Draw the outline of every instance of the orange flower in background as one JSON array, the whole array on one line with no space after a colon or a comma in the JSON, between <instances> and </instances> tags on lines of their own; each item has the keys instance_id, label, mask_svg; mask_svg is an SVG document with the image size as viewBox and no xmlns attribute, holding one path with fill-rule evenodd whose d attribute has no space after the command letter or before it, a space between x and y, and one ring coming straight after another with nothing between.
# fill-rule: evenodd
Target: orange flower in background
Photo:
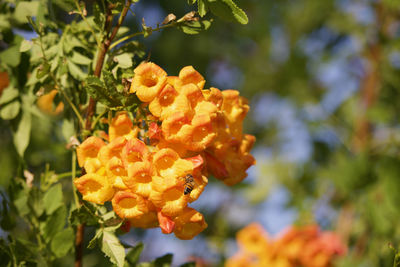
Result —
<instances>
[{"instance_id":1,"label":"orange flower in background","mask_svg":"<svg viewBox=\"0 0 400 267\"><path fill-rule=\"evenodd\" d=\"M253 223L240 230L237 234L237 241L241 250L226 262L225 266L252 266L295 267L299 266L308 267L329 267L333 266L335 258L346 253L346 247L340 240L337 234L330 232L321 232L316 224L303 227L290 227L281 233L276 238L271 239L261 226L257 223Z\"/></svg>"},{"instance_id":2,"label":"orange flower in background","mask_svg":"<svg viewBox=\"0 0 400 267\"><path fill-rule=\"evenodd\" d=\"M50 115L55 116L59 114L63 111L64 107L64 103L63 102L59 102L57 106L54 106L54 99L58 92L55 88L54 90L52 90L48 93L40 96L37 101L37 105L40 110L44 113Z\"/></svg>"},{"instance_id":3,"label":"orange flower in background","mask_svg":"<svg viewBox=\"0 0 400 267\"><path fill-rule=\"evenodd\" d=\"M9 77L7 72L0 72L0 97L2 94L3 90L9 86L10 80L9 82Z\"/></svg>"},{"instance_id":4,"label":"orange flower in background","mask_svg":"<svg viewBox=\"0 0 400 267\"><path fill-rule=\"evenodd\" d=\"M84 200L100 204L111 200L113 209L118 216L125 220L124 229L131 227L149 228L159 227L164 234L174 233L178 239L192 239L207 227L204 216L189 205L200 197L208 183L208 175L211 174L228 185L236 184L247 176L246 170L256 162L250 154L250 150L255 140L254 136L243 134L242 122L248 110L247 101L235 90L221 91L216 88L204 89L205 78L191 66L183 67L177 76L168 76L162 68L151 62L146 62L139 65L134 71L130 92L136 94L141 103L133 116L126 111L116 112L113 118L108 119L108 132L101 131L102 138L91 136L77 148L78 162L86 171L82 177L75 179L75 185L81 193ZM270 258L270 262L277 260Z\"/></svg>"}]
</instances>

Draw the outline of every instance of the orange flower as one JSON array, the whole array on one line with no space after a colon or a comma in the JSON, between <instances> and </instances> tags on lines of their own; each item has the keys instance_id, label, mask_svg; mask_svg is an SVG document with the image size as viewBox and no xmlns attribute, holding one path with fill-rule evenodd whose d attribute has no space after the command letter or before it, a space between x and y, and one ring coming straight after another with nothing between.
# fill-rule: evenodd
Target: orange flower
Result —
<instances>
[{"instance_id":1,"label":"orange flower","mask_svg":"<svg viewBox=\"0 0 400 267\"><path fill-rule=\"evenodd\" d=\"M130 219L130 222L131 226L139 228L154 228L159 226L157 215L158 214L154 211L150 211L132 219Z\"/></svg>"},{"instance_id":2,"label":"orange flower","mask_svg":"<svg viewBox=\"0 0 400 267\"><path fill-rule=\"evenodd\" d=\"M206 100L212 103L219 109L222 107L223 97L222 92L218 89L214 87L209 88L211 89L206 90L202 90L203 95Z\"/></svg>"},{"instance_id":3,"label":"orange flower","mask_svg":"<svg viewBox=\"0 0 400 267\"><path fill-rule=\"evenodd\" d=\"M149 197L152 189L152 178L155 174L155 171L152 166L150 162L144 161L146 162L137 162L129 164L128 169L128 176L123 178L125 184L135 193L144 197Z\"/></svg>"},{"instance_id":4,"label":"orange flower","mask_svg":"<svg viewBox=\"0 0 400 267\"><path fill-rule=\"evenodd\" d=\"M106 167L106 172L110 182L113 186L114 187L118 189L124 190L128 189L124 182L125 177L127 176L127 172L122 163L121 159L116 157L113 157L107 162Z\"/></svg>"},{"instance_id":5,"label":"orange flower","mask_svg":"<svg viewBox=\"0 0 400 267\"><path fill-rule=\"evenodd\" d=\"M125 167L128 167L130 163L147 160L150 155L146 145L140 140L135 138L130 140L126 142L125 146L122 148L121 157Z\"/></svg>"},{"instance_id":6,"label":"orange flower","mask_svg":"<svg viewBox=\"0 0 400 267\"><path fill-rule=\"evenodd\" d=\"M199 212L192 208L186 207L181 214L174 219L175 224L174 235L180 239L187 240L191 239L207 228L207 224L204 219L204 216Z\"/></svg>"},{"instance_id":7,"label":"orange flower","mask_svg":"<svg viewBox=\"0 0 400 267\"><path fill-rule=\"evenodd\" d=\"M176 216L180 214L187 205L189 199L188 195L183 194L184 190L183 185L179 187L174 187L164 190L161 192L156 190L152 190L149 198L157 208L159 208L162 213L168 216Z\"/></svg>"},{"instance_id":8,"label":"orange flower","mask_svg":"<svg viewBox=\"0 0 400 267\"><path fill-rule=\"evenodd\" d=\"M256 223L252 223L238 232L236 237L240 248L247 253L258 255L262 255L266 253L270 250L269 239L268 235L260 224Z\"/></svg>"},{"instance_id":9,"label":"orange flower","mask_svg":"<svg viewBox=\"0 0 400 267\"><path fill-rule=\"evenodd\" d=\"M157 214L158 219L159 223L161 229L164 234L168 234L172 233L175 227L175 223L170 217L165 215L161 212L159 211Z\"/></svg>"},{"instance_id":10,"label":"orange flower","mask_svg":"<svg viewBox=\"0 0 400 267\"><path fill-rule=\"evenodd\" d=\"M3 90L9 86L9 77L7 72L0 72L0 97L2 94Z\"/></svg>"},{"instance_id":11,"label":"orange flower","mask_svg":"<svg viewBox=\"0 0 400 267\"><path fill-rule=\"evenodd\" d=\"M78 146L76 151L77 153L77 157L79 166L82 167L87 159L92 158L96 158L98 154L100 149L106 145L103 140L97 137L91 136Z\"/></svg>"},{"instance_id":12,"label":"orange flower","mask_svg":"<svg viewBox=\"0 0 400 267\"><path fill-rule=\"evenodd\" d=\"M106 201L110 200L114 194L114 190L110 184L106 176L93 173L91 173L74 180L74 183L78 190L82 195L84 200L92 202L99 204L103 204Z\"/></svg>"},{"instance_id":13,"label":"orange flower","mask_svg":"<svg viewBox=\"0 0 400 267\"><path fill-rule=\"evenodd\" d=\"M155 168L162 178L172 178L176 179L182 177L183 177L187 174L192 173L193 169L193 164L189 161L181 159L177 153L174 150L167 148L158 151L154 154L153 159L153 163Z\"/></svg>"},{"instance_id":14,"label":"orange flower","mask_svg":"<svg viewBox=\"0 0 400 267\"><path fill-rule=\"evenodd\" d=\"M133 124L128 115L127 112L119 112L112 120L109 129L109 140L110 142L117 138L118 137L124 136L125 138L129 140L129 139L136 138L138 133L138 129L137 127L133 128Z\"/></svg>"},{"instance_id":15,"label":"orange flower","mask_svg":"<svg viewBox=\"0 0 400 267\"><path fill-rule=\"evenodd\" d=\"M203 89L205 82L204 77L191 66L187 66L183 68L182 68L179 74L179 77L182 82L183 85L189 84L193 84L197 85L200 89Z\"/></svg>"},{"instance_id":16,"label":"orange flower","mask_svg":"<svg viewBox=\"0 0 400 267\"><path fill-rule=\"evenodd\" d=\"M124 218L138 218L144 214L148 211L146 201L140 196L131 192L127 191L118 191L114 196L112 200L112 205L114 210L119 217Z\"/></svg>"},{"instance_id":17,"label":"orange flower","mask_svg":"<svg viewBox=\"0 0 400 267\"><path fill-rule=\"evenodd\" d=\"M54 107L54 99L58 92L56 89L54 89L50 91L50 92L39 97L37 101L38 108L44 113L55 116L59 114L63 111L64 107L64 103L63 102L59 102L57 106Z\"/></svg>"},{"instance_id":18,"label":"orange flower","mask_svg":"<svg viewBox=\"0 0 400 267\"><path fill-rule=\"evenodd\" d=\"M107 145L102 147L98 153L98 157L101 162L104 166L106 166L108 161L112 159L114 157L121 158L121 153L127 142L125 138L121 136L113 140Z\"/></svg>"},{"instance_id":19,"label":"orange flower","mask_svg":"<svg viewBox=\"0 0 400 267\"><path fill-rule=\"evenodd\" d=\"M139 65L134 71L135 74L132 81L130 89L130 93L135 93L142 102L149 102L153 100L157 95L161 91L165 84L167 79L167 75L165 71L157 65L150 62L146 62Z\"/></svg>"}]
</instances>

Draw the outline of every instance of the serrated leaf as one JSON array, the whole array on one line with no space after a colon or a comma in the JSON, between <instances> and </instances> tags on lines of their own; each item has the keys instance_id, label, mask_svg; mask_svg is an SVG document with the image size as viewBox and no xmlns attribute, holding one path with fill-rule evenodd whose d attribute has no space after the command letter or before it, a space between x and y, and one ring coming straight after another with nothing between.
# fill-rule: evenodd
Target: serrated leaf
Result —
<instances>
[{"instance_id":1,"label":"serrated leaf","mask_svg":"<svg viewBox=\"0 0 400 267\"><path fill-rule=\"evenodd\" d=\"M103 81L102 81L98 78L94 76L90 76L86 79L85 83L85 87L90 96L96 100L109 107L114 107L121 106L122 104L120 99L124 96L123 95L116 91L114 87L115 86L106 86Z\"/></svg>"},{"instance_id":2,"label":"serrated leaf","mask_svg":"<svg viewBox=\"0 0 400 267\"><path fill-rule=\"evenodd\" d=\"M17 128L17 129L13 136L13 141L17 151L20 156L23 157L25 151L29 143L30 139L31 125L32 117L30 112L26 110L23 110L22 116Z\"/></svg>"},{"instance_id":3,"label":"serrated leaf","mask_svg":"<svg viewBox=\"0 0 400 267\"><path fill-rule=\"evenodd\" d=\"M20 49L19 50L20 52L24 52L28 51L32 48L33 44L32 41L28 40L23 40L20 45Z\"/></svg>"},{"instance_id":4,"label":"serrated leaf","mask_svg":"<svg viewBox=\"0 0 400 267\"><path fill-rule=\"evenodd\" d=\"M46 213L46 214L50 215L51 214L61 206L63 205L63 195L62 188L61 184L57 184L49 189L45 194L43 198L44 205Z\"/></svg>"},{"instance_id":5,"label":"serrated leaf","mask_svg":"<svg viewBox=\"0 0 400 267\"><path fill-rule=\"evenodd\" d=\"M131 266L134 266L138 261L144 247L143 243L141 242L139 242L136 246L129 250L129 251L126 256L126 259Z\"/></svg>"},{"instance_id":6,"label":"serrated leaf","mask_svg":"<svg viewBox=\"0 0 400 267\"><path fill-rule=\"evenodd\" d=\"M248 22L248 18L245 12L236 5L233 1L234 0L219 0L217 1L208 1L209 6L212 13L221 18L228 21L232 21L236 20L238 22L242 24L247 24Z\"/></svg>"},{"instance_id":7,"label":"serrated leaf","mask_svg":"<svg viewBox=\"0 0 400 267\"><path fill-rule=\"evenodd\" d=\"M200 21L187 21L178 26L178 28L187 34L197 34L201 32L202 31L206 30L210 27L211 23L211 20L204 20Z\"/></svg>"},{"instance_id":8,"label":"serrated leaf","mask_svg":"<svg viewBox=\"0 0 400 267\"><path fill-rule=\"evenodd\" d=\"M93 60L79 53L75 52L74 52L71 58L69 59L73 62L80 65L87 65L91 63L92 61Z\"/></svg>"},{"instance_id":9,"label":"serrated leaf","mask_svg":"<svg viewBox=\"0 0 400 267\"><path fill-rule=\"evenodd\" d=\"M123 267L125 258L125 250L124 248L117 238L114 233L108 231L104 231L101 249L110 259L111 262L115 264L119 267Z\"/></svg>"},{"instance_id":10,"label":"serrated leaf","mask_svg":"<svg viewBox=\"0 0 400 267\"><path fill-rule=\"evenodd\" d=\"M0 113L0 117L5 120L10 120L15 118L19 113L21 105L19 101L14 101L2 107L1 108Z\"/></svg>"},{"instance_id":11,"label":"serrated leaf","mask_svg":"<svg viewBox=\"0 0 400 267\"><path fill-rule=\"evenodd\" d=\"M100 218L95 215L95 207L91 206L82 205L81 207L72 211L69 217L69 220L70 224L75 226L84 223L89 226L95 225L99 224L99 220Z\"/></svg>"},{"instance_id":12,"label":"serrated leaf","mask_svg":"<svg viewBox=\"0 0 400 267\"><path fill-rule=\"evenodd\" d=\"M54 238L51 241L51 242L50 246L52 251L57 257L61 257L65 256L68 252L73 247L75 238L73 229L71 228L67 228L55 234Z\"/></svg>"},{"instance_id":13,"label":"serrated leaf","mask_svg":"<svg viewBox=\"0 0 400 267\"><path fill-rule=\"evenodd\" d=\"M96 234L90 241L88 245L88 248L91 249L95 247L97 243L98 244L101 244L100 240L101 241L103 237L103 228L101 228L96 230Z\"/></svg>"}]
</instances>

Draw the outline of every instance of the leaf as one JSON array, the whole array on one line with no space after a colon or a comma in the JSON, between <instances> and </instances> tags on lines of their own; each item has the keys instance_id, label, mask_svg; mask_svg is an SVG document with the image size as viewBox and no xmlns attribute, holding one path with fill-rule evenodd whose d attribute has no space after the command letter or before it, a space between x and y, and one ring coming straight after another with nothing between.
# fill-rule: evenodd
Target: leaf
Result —
<instances>
[{"instance_id":1,"label":"leaf","mask_svg":"<svg viewBox=\"0 0 400 267\"><path fill-rule=\"evenodd\" d=\"M23 40L20 45L19 53L20 52L24 52L28 51L32 48L33 44L32 41L28 40Z\"/></svg>"},{"instance_id":2,"label":"leaf","mask_svg":"<svg viewBox=\"0 0 400 267\"><path fill-rule=\"evenodd\" d=\"M49 74L50 68L51 66L46 62L45 62L37 68L36 78L39 79L43 78L44 77Z\"/></svg>"},{"instance_id":3,"label":"leaf","mask_svg":"<svg viewBox=\"0 0 400 267\"><path fill-rule=\"evenodd\" d=\"M40 2L38 1L29 2L27 1L19 1L15 9L14 16L16 20L20 23L28 23L28 21L27 17L35 17L37 14L39 8Z\"/></svg>"},{"instance_id":4,"label":"leaf","mask_svg":"<svg viewBox=\"0 0 400 267\"><path fill-rule=\"evenodd\" d=\"M157 267L167 267L171 266L172 262L173 256L172 254L166 254L158 258L154 261L154 266Z\"/></svg>"},{"instance_id":5,"label":"leaf","mask_svg":"<svg viewBox=\"0 0 400 267\"><path fill-rule=\"evenodd\" d=\"M75 130L74 121L72 120L64 119L62 125L62 134L65 140L65 141L69 142L71 137L75 134Z\"/></svg>"},{"instance_id":6,"label":"leaf","mask_svg":"<svg viewBox=\"0 0 400 267\"><path fill-rule=\"evenodd\" d=\"M25 151L29 143L30 139L31 123L32 117L30 112L26 110L23 109L22 117L19 123L16 131L13 136L13 141L17 151L20 156L23 157Z\"/></svg>"},{"instance_id":7,"label":"leaf","mask_svg":"<svg viewBox=\"0 0 400 267\"><path fill-rule=\"evenodd\" d=\"M207 0L198 0L198 12L201 17L204 17L206 14L209 8L208 8L207 4Z\"/></svg>"},{"instance_id":8,"label":"leaf","mask_svg":"<svg viewBox=\"0 0 400 267\"><path fill-rule=\"evenodd\" d=\"M15 98L18 97L19 93L18 90L12 87L7 87L3 92L0 98L0 105L4 104L11 101Z\"/></svg>"},{"instance_id":9,"label":"leaf","mask_svg":"<svg viewBox=\"0 0 400 267\"><path fill-rule=\"evenodd\" d=\"M125 53L114 57L114 61L118 62L118 65L122 68L127 68L132 67L133 63L132 60L132 56L127 53Z\"/></svg>"},{"instance_id":10,"label":"leaf","mask_svg":"<svg viewBox=\"0 0 400 267\"><path fill-rule=\"evenodd\" d=\"M99 224L99 219L100 218L95 215L95 207L89 204L87 205L83 205L80 207L72 211L69 217L69 222L73 225L75 226L84 223L89 226L95 225Z\"/></svg>"},{"instance_id":11,"label":"leaf","mask_svg":"<svg viewBox=\"0 0 400 267\"><path fill-rule=\"evenodd\" d=\"M68 60L67 63L68 69L72 77L78 80L83 80L85 79L87 75L86 73L82 71L82 69L75 64L70 60Z\"/></svg>"},{"instance_id":12,"label":"leaf","mask_svg":"<svg viewBox=\"0 0 400 267\"><path fill-rule=\"evenodd\" d=\"M103 236L103 228L100 228L96 230L96 234L90 241L88 245L88 249L89 248L91 249L95 247L97 243L102 244L98 241L102 240Z\"/></svg>"},{"instance_id":13,"label":"leaf","mask_svg":"<svg viewBox=\"0 0 400 267\"><path fill-rule=\"evenodd\" d=\"M15 118L18 114L20 110L20 107L21 105L19 101L14 101L2 107L0 111L0 117L5 120L10 120Z\"/></svg>"},{"instance_id":14,"label":"leaf","mask_svg":"<svg viewBox=\"0 0 400 267\"><path fill-rule=\"evenodd\" d=\"M57 257L61 257L65 256L68 252L73 247L75 238L73 229L69 227L55 234L54 238L51 241L50 246L52 251Z\"/></svg>"},{"instance_id":15,"label":"leaf","mask_svg":"<svg viewBox=\"0 0 400 267\"><path fill-rule=\"evenodd\" d=\"M119 98L122 98L122 95L114 89L114 86L106 86L103 81L101 81L98 77L92 76L88 76L85 82L85 87L87 91L91 97L109 107L114 107L123 105L122 104Z\"/></svg>"},{"instance_id":16,"label":"leaf","mask_svg":"<svg viewBox=\"0 0 400 267\"><path fill-rule=\"evenodd\" d=\"M242 24L247 24L248 22L248 18L245 12L236 5L233 1L234 0L219 0L217 1L210 1L208 2L211 12L217 16L225 20L230 21L236 20L238 22Z\"/></svg>"},{"instance_id":17,"label":"leaf","mask_svg":"<svg viewBox=\"0 0 400 267\"><path fill-rule=\"evenodd\" d=\"M138 261L144 247L143 243L141 242L139 242L136 246L129 250L128 254L126 255L126 259L130 265L130 266L134 266Z\"/></svg>"},{"instance_id":18,"label":"leaf","mask_svg":"<svg viewBox=\"0 0 400 267\"><path fill-rule=\"evenodd\" d=\"M212 20L205 20L201 21L186 21L177 27L185 33L188 34L197 34L204 30L207 30L211 25Z\"/></svg>"},{"instance_id":19,"label":"leaf","mask_svg":"<svg viewBox=\"0 0 400 267\"><path fill-rule=\"evenodd\" d=\"M115 264L119 267L122 267L124 264L125 254L125 250L124 248L117 238L114 233L108 231L104 231L101 249L110 259L111 262Z\"/></svg>"},{"instance_id":20,"label":"leaf","mask_svg":"<svg viewBox=\"0 0 400 267\"><path fill-rule=\"evenodd\" d=\"M79 53L75 52L74 52L71 58L69 59L73 62L80 65L87 65L91 64L92 61L93 60Z\"/></svg>"},{"instance_id":21,"label":"leaf","mask_svg":"<svg viewBox=\"0 0 400 267\"><path fill-rule=\"evenodd\" d=\"M179 266L181 267L196 267L196 262L187 262L189 263L185 263L181 265Z\"/></svg>"},{"instance_id":22,"label":"leaf","mask_svg":"<svg viewBox=\"0 0 400 267\"><path fill-rule=\"evenodd\" d=\"M43 227L42 228L43 235L46 240L50 240L54 239L55 235L63 229L65 224L67 214L66 207L62 206L56 210L52 215L48 217Z\"/></svg>"},{"instance_id":23,"label":"leaf","mask_svg":"<svg viewBox=\"0 0 400 267\"><path fill-rule=\"evenodd\" d=\"M61 184L55 184L57 185L51 187L45 194L43 198L44 205L45 209L47 215L50 215L61 206L63 205L63 195L62 188Z\"/></svg>"},{"instance_id":24,"label":"leaf","mask_svg":"<svg viewBox=\"0 0 400 267\"><path fill-rule=\"evenodd\" d=\"M12 46L11 46L7 49L1 52L0 53L0 62L7 65L11 67L15 67L19 65L20 61L20 58L19 45L14 45Z\"/></svg>"}]
</instances>

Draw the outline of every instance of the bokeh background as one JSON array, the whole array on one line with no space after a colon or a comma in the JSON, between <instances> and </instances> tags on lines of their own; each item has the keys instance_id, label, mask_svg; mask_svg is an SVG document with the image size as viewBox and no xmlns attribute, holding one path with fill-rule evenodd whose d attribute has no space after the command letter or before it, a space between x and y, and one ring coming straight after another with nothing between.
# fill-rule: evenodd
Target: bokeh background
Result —
<instances>
[{"instance_id":1,"label":"bokeh background","mask_svg":"<svg viewBox=\"0 0 400 267\"><path fill-rule=\"evenodd\" d=\"M235 232L252 222L259 222L273 236L291 224L304 225L317 222L322 229L335 230L349 247L348 255L338 261L337 266L393 266L393 252L388 246L388 242L398 247L400 239L400 160L399 156L400 142L399 116L400 108L400 2L396 0L248 0L237 3L249 16L249 24L245 25L215 19L208 30L198 35L187 35L173 28L152 34L147 38L138 38L147 46L147 58L165 69L169 75L176 75L183 66L192 65L206 77L206 88L212 86L222 89L236 89L250 101L251 110L245 121L245 131L256 136L258 140L252 152L258 163L249 169L248 178L230 189L215 179L210 179L210 183L194 207L204 213L209 226L203 233L190 241L184 241L161 233L159 229L142 231L133 230L122 236L122 242L133 245L140 241L145 243L142 260L151 260L166 253L174 253L174 264L180 264L192 257L201 257L213 265L220 265L237 251ZM43 117L34 119L31 141L26 153L26 165L37 175L48 167L60 173L69 169L71 156L65 148L66 141L61 132L61 120ZM196 8L178 0L161 1L147 0L135 5L135 16L129 14L125 24L133 32L140 30L143 17L147 25L155 27L170 12L179 17ZM4 189L20 166L6 121L0 120L0 183ZM108 266L98 252L85 250L84 266ZM29 29L15 29L14 33L27 38L36 37ZM94 234L94 229L88 228L85 238L88 242Z\"/></svg>"}]
</instances>

